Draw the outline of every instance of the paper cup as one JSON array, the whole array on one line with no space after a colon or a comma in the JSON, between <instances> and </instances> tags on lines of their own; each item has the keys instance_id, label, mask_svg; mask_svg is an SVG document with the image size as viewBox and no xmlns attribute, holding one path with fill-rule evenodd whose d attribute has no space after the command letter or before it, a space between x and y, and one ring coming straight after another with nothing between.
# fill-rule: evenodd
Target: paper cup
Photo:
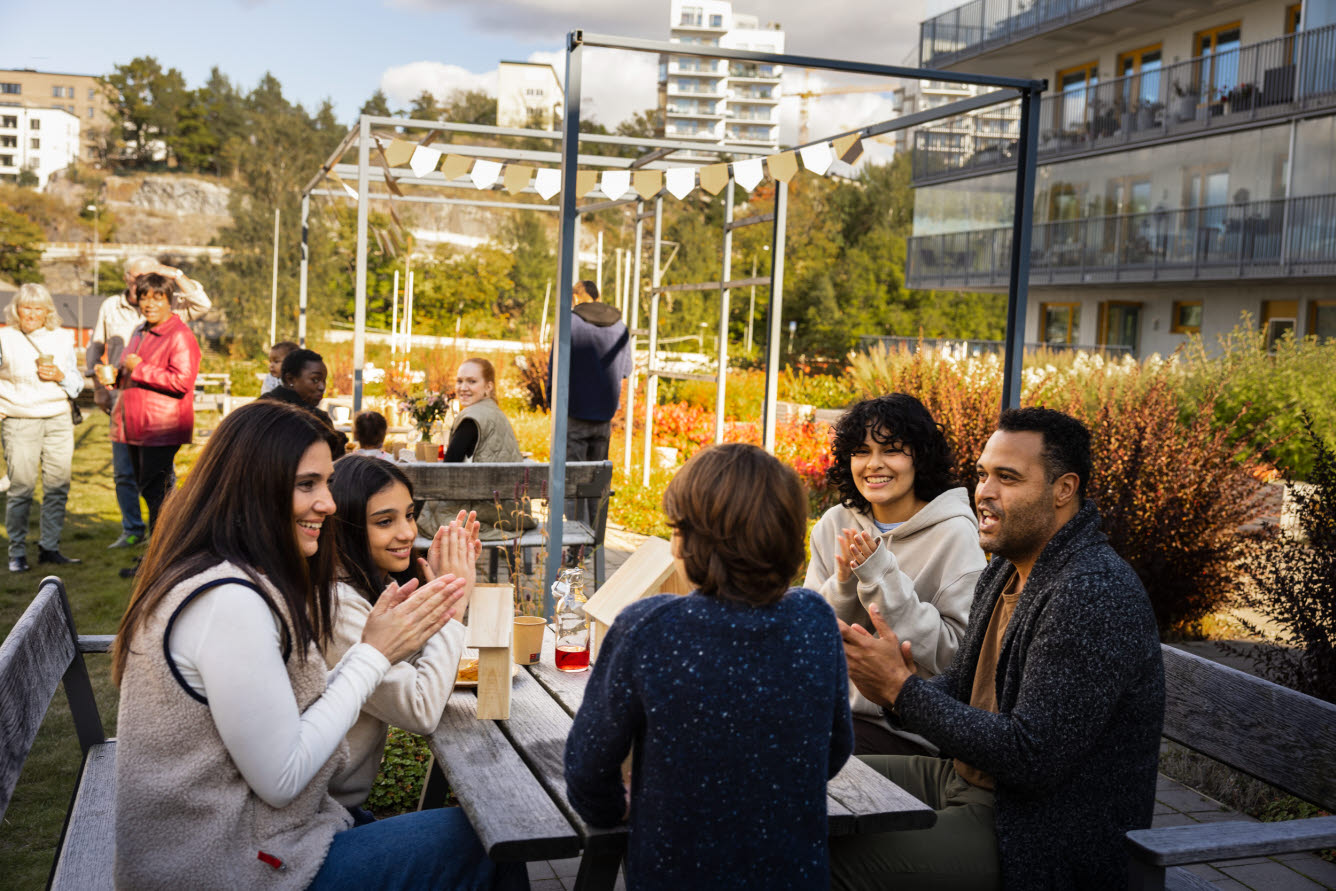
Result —
<instances>
[{"instance_id":1,"label":"paper cup","mask_svg":"<svg viewBox=\"0 0 1336 891\"><path fill-rule=\"evenodd\" d=\"M115 367L105 365L97 367L97 376L100 382L106 386L112 386L115 384L117 372Z\"/></svg>"},{"instance_id":2,"label":"paper cup","mask_svg":"<svg viewBox=\"0 0 1336 891\"><path fill-rule=\"evenodd\" d=\"M43 365L53 365L55 361L53 354L39 354L38 359L38 364Z\"/></svg>"},{"instance_id":3,"label":"paper cup","mask_svg":"<svg viewBox=\"0 0 1336 891\"><path fill-rule=\"evenodd\" d=\"M539 661L546 622L542 617L530 616L517 616L514 620L514 626L512 640L512 660L519 665L533 664Z\"/></svg>"}]
</instances>

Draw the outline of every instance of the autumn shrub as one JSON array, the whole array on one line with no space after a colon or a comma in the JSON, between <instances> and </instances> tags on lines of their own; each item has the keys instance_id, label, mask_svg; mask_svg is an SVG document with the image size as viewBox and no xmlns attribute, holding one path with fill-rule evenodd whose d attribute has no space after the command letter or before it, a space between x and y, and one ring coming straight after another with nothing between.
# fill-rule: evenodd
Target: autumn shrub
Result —
<instances>
[{"instance_id":1,"label":"autumn shrub","mask_svg":"<svg viewBox=\"0 0 1336 891\"><path fill-rule=\"evenodd\" d=\"M527 398L529 406L533 409L546 412L550 404L547 376L551 350L550 346L536 341L525 345L525 350L514 358L514 365L517 371L519 386Z\"/></svg>"}]
</instances>

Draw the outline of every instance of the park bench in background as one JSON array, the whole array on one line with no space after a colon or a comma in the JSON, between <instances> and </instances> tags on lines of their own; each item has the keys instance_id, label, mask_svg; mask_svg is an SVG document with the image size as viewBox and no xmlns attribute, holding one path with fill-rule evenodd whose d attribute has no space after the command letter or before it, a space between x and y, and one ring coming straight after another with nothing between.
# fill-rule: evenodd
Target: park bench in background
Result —
<instances>
[{"instance_id":1,"label":"park bench in background","mask_svg":"<svg viewBox=\"0 0 1336 891\"><path fill-rule=\"evenodd\" d=\"M38 594L0 647L0 817L6 811L26 759L57 688L62 679L83 756L75 791L52 866L51 889L111 889L114 851L115 741L106 739L82 653L109 651L112 636L78 636L62 581L54 576L42 580Z\"/></svg>"},{"instance_id":2,"label":"park bench in background","mask_svg":"<svg viewBox=\"0 0 1336 891\"><path fill-rule=\"evenodd\" d=\"M549 500L549 511L554 507L547 497L548 463L526 462L517 463L461 463L413 462L399 465L412 484L415 499L463 502L506 503L526 499ZM605 573L604 543L609 499L611 495L612 465L610 461L567 463L565 500L587 507L588 523L579 521L580 509L564 520L562 545L567 548L582 548L593 555L595 589L603 584ZM531 567L531 550L547 545L546 522L539 522L536 527L509 538L483 541L483 547L489 550L489 581L496 582L500 548L523 550L526 573ZM420 536L415 544L419 548L428 547L429 540Z\"/></svg>"},{"instance_id":3,"label":"park bench in background","mask_svg":"<svg viewBox=\"0 0 1336 891\"><path fill-rule=\"evenodd\" d=\"M1171 647L1163 648L1166 694L1164 737L1333 813L1336 807L1336 706ZM1219 889L1179 866L1220 860L1285 854L1336 846L1336 815L1301 820L1267 823L1232 821L1131 831L1126 835L1131 853L1131 885L1132 889Z\"/></svg>"}]
</instances>

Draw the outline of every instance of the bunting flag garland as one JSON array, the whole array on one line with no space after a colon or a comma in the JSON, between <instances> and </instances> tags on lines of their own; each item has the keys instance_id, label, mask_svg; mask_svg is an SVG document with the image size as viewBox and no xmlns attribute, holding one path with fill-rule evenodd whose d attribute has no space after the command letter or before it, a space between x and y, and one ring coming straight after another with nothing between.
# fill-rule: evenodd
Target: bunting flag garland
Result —
<instances>
[{"instance_id":1,"label":"bunting flag garland","mask_svg":"<svg viewBox=\"0 0 1336 891\"><path fill-rule=\"evenodd\" d=\"M750 193L764 178L764 173L762 159L757 158L733 162L733 168L734 178L737 183Z\"/></svg>"},{"instance_id":2,"label":"bunting flag garland","mask_svg":"<svg viewBox=\"0 0 1336 891\"><path fill-rule=\"evenodd\" d=\"M731 180L749 192L757 188L767 176L778 182L790 183L801 167L817 175L827 175L836 159L852 165L863 155L863 136L853 132L828 141L765 156L693 167L673 167L665 170L627 169L576 170L575 195L579 199L597 190L612 201L636 196L646 201L665 191L681 201L698 186L711 195L718 195ZM561 170L554 168L540 168L451 153L430 146L431 139L415 141L376 136L373 160L384 170L386 186L393 196L404 196L390 169L408 165L414 176L421 179L439 167L446 181L453 182L467 176L474 188L485 190L499 186L512 196L532 191L547 202L561 191ZM331 171L326 175L355 200L357 191ZM390 207L396 226L402 225ZM388 237L397 242L396 233L389 232Z\"/></svg>"},{"instance_id":3,"label":"bunting flag garland","mask_svg":"<svg viewBox=\"0 0 1336 891\"><path fill-rule=\"evenodd\" d=\"M699 173L701 188L713 195L717 195L728 183L729 179L728 163L717 163L700 168Z\"/></svg>"},{"instance_id":4,"label":"bunting flag garland","mask_svg":"<svg viewBox=\"0 0 1336 891\"><path fill-rule=\"evenodd\" d=\"M477 159L474 164L470 176L475 188L482 190L490 188L498 179L502 170L501 163L485 159Z\"/></svg>"},{"instance_id":5,"label":"bunting flag garland","mask_svg":"<svg viewBox=\"0 0 1336 891\"><path fill-rule=\"evenodd\" d=\"M656 170L637 170L633 173L632 180L634 189L641 199L646 200L651 199L662 190L664 183L664 172Z\"/></svg>"},{"instance_id":6,"label":"bunting flag garland","mask_svg":"<svg viewBox=\"0 0 1336 891\"><path fill-rule=\"evenodd\" d=\"M418 145L409 161L409 165L416 177L421 178L436 169L443 153L439 150Z\"/></svg>"},{"instance_id":7,"label":"bunting flag garland","mask_svg":"<svg viewBox=\"0 0 1336 891\"><path fill-rule=\"evenodd\" d=\"M508 165L505 169L503 180L503 185L508 194L515 195L523 191L528 185L533 172L533 168L521 165Z\"/></svg>"},{"instance_id":8,"label":"bunting flag garland","mask_svg":"<svg viewBox=\"0 0 1336 891\"><path fill-rule=\"evenodd\" d=\"M792 151L786 151L775 155L767 156L766 161L770 175L777 181L788 183L798 172L798 161L796 153Z\"/></svg>"},{"instance_id":9,"label":"bunting flag garland","mask_svg":"<svg viewBox=\"0 0 1336 891\"><path fill-rule=\"evenodd\" d=\"M666 185L669 193L679 200L683 199L695 189L696 183L696 168L672 168L665 172Z\"/></svg>"},{"instance_id":10,"label":"bunting flag garland","mask_svg":"<svg viewBox=\"0 0 1336 891\"><path fill-rule=\"evenodd\" d=\"M830 144L821 143L801 148L799 153L804 167L816 174L823 175L829 168L833 160Z\"/></svg>"},{"instance_id":11,"label":"bunting flag garland","mask_svg":"<svg viewBox=\"0 0 1336 891\"><path fill-rule=\"evenodd\" d=\"M455 155L451 154L447 156L441 167L442 173L447 181L453 181L468 174L473 167L473 159L467 156Z\"/></svg>"},{"instance_id":12,"label":"bunting flag garland","mask_svg":"<svg viewBox=\"0 0 1336 891\"><path fill-rule=\"evenodd\" d=\"M536 191L543 200L549 200L560 191L561 175L559 170L552 168L541 168L536 171L533 185Z\"/></svg>"},{"instance_id":13,"label":"bunting flag garland","mask_svg":"<svg viewBox=\"0 0 1336 891\"><path fill-rule=\"evenodd\" d=\"M630 190L631 182L630 170L604 170L601 175L600 184L600 189L606 197L612 200L620 199L624 194Z\"/></svg>"}]
</instances>

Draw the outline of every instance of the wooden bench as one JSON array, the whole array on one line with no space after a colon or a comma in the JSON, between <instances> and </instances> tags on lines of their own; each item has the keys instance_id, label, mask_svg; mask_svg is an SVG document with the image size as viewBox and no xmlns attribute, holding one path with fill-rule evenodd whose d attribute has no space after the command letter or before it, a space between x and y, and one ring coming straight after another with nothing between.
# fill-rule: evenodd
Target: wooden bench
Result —
<instances>
[{"instance_id":1,"label":"wooden bench","mask_svg":"<svg viewBox=\"0 0 1336 891\"><path fill-rule=\"evenodd\" d=\"M550 511L553 507L546 491L549 464L528 461L519 463L460 463L412 462L399 465L412 484L416 501L434 500L487 502L538 499L548 502ZM604 543L613 469L611 461L567 463L565 500L587 508L590 522L581 522L577 516L568 516L563 524L562 546L567 548L580 547L592 553L596 588L602 585L605 575ZM540 522L536 527L510 538L483 541L484 548L489 550L489 581L496 582L500 549L523 550L526 572L531 568L531 550L547 545L546 523ZM414 544L419 548L427 547L430 541L420 536Z\"/></svg>"},{"instance_id":2,"label":"wooden bench","mask_svg":"<svg viewBox=\"0 0 1336 891\"><path fill-rule=\"evenodd\" d=\"M75 790L55 856L49 883L53 889L111 889L114 849L115 741L106 739L82 653L109 651L112 636L78 636L62 581L54 576L42 580L38 594L0 646L0 777L0 817L6 812L23 766L59 683L63 682L83 756Z\"/></svg>"},{"instance_id":3,"label":"wooden bench","mask_svg":"<svg viewBox=\"0 0 1336 891\"><path fill-rule=\"evenodd\" d=\"M1166 684L1164 737L1327 810L1336 813L1336 706L1174 648L1165 646L1163 650ZM1131 856L1131 889L1218 889L1180 866L1226 859L1278 855L1336 846L1336 815L1291 821L1264 823L1236 821L1136 830L1126 834Z\"/></svg>"}]
</instances>

